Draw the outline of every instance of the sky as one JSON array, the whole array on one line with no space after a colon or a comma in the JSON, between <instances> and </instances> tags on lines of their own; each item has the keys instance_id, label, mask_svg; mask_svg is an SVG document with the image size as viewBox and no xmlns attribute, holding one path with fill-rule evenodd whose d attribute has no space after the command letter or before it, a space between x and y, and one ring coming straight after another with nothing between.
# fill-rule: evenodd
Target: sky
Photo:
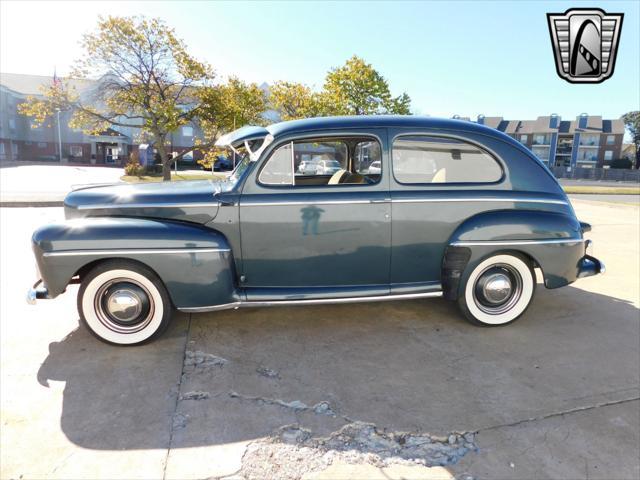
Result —
<instances>
[{"instance_id":1,"label":"sky","mask_svg":"<svg viewBox=\"0 0 640 480\"><path fill-rule=\"evenodd\" d=\"M46 2L1 0L0 5L0 72L37 74L65 76L75 59L82 55L77 41L95 25L98 15L144 15L163 18L187 44L192 55L210 63L222 79L233 74L246 81L271 83L278 80L301 82L320 89L328 69L342 65L354 53L372 64L388 81L394 96L406 91L412 99L412 111L417 114L445 117L457 115L475 118L479 114L515 119L530 119L555 112L567 120L584 112L614 119L628 111L640 109L640 1L561 2L525 1L339 2L287 2L157 1L129 2L122 1ZM625 13L614 76L601 84L581 85L566 83L556 73L545 13L562 12L573 7L599 7L610 13Z\"/></svg>"}]
</instances>

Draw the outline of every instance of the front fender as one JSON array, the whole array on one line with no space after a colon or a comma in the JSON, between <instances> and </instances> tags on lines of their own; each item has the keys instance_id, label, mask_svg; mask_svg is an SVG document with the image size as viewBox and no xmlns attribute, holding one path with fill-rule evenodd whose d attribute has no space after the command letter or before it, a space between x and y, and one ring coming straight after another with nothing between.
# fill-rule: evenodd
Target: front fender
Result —
<instances>
[{"instance_id":1,"label":"front fender","mask_svg":"<svg viewBox=\"0 0 640 480\"><path fill-rule=\"evenodd\" d=\"M561 213L545 211L510 210L485 212L469 218L458 227L451 237L443 261L442 273L444 294L449 298L456 298L459 293L459 285L463 284L464 274L469 272L486 257L502 252L515 252L523 254L534 260L535 264L542 269L546 288L557 288L568 284L578 279L585 250L581 224L575 217Z\"/></svg>"},{"instance_id":2,"label":"front fender","mask_svg":"<svg viewBox=\"0 0 640 480\"><path fill-rule=\"evenodd\" d=\"M105 218L93 217L48 225L37 230L32 237L33 249L41 276L51 298L63 292L73 276L97 261L116 258L133 260L144 264L153 270L164 283L176 308L200 307L232 302L237 300L232 253L226 238L219 232L199 225L162 220L116 217Z\"/></svg>"}]
</instances>

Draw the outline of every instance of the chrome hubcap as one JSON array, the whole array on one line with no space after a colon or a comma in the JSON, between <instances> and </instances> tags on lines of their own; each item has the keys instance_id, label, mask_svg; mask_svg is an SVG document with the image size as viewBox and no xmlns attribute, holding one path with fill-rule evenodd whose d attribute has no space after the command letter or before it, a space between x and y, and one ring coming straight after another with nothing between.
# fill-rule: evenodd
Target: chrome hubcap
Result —
<instances>
[{"instance_id":1,"label":"chrome hubcap","mask_svg":"<svg viewBox=\"0 0 640 480\"><path fill-rule=\"evenodd\" d=\"M506 274L500 273L495 273L487 278L483 286L483 295L488 302L494 304L499 304L508 298L512 291L511 280Z\"/></svg>"},{"instance_id":2,"label":"chrome hubcap","mask_svg":"<svg viewBox=\"0 0 640 480\"><path fill-rule=\"evenodd\" d=\"M488 314L497 315L502 314L510 310L519 300L521 296L523 282L519 272L513 267L507 264L497 264L486 268L478 277L474 289L474 300L479 309Z\"/></svg>"},{"instance_id":3,"label":"chrome hubcap","mask_svg":"<svg viewBox=\"0 0 640 480\"><path fill-rule=\"evenodd\" d=\"M154 305L152 297L144 286L130 279L120 278L112 280L101 286L95 297L95 310L101 323L111 330L120 333L135 333L146 327L152 319L154 311Z\"/></svg>"},{"instance_id":4,"label":"chrome hubcap","mask_svg":"<svg viewBox=\"0 0 640 480\"><path fill-rule=\"evenodd\" d=\"M118 289L109 295L106 302L108 313L122 322L129 322L136 319L139 315L142 309L142 300L136 292L130 289Z\"/></svg>"}]
</instances>

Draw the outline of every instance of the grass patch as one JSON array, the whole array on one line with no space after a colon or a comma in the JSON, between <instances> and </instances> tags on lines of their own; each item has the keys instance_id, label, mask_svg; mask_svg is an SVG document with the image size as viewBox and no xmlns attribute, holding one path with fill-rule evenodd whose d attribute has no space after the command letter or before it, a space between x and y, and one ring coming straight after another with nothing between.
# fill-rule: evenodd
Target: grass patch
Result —
<instances>
[{"instance_id":1,"label":"grass patch","mask_svg":"<svg viewBox=\"0 0 640 480\"><path fill-rule=\"evenodd\" d=\"M605 194L628 195L636 195L640 194L640 186L617 186L613 187L607 186L578 186L572 185L570 186L563 186L564 191L568 194Z\"/></svg>"},{"instance_id":2,"label":"grass patch","mask_svg":"<svg viewBox=\"0 0 640 480\"><path fill-rule=\"evenodd\" d=\"M176 173L172 171L171 180L174 181L201 180L224 179L226 175L217 173L215 174L206 171L194 173L182 173L180 172ZM163 181L162 175L156 175L130 176L125 175L120 178L122 181L130 183L138 183L161 182Z\"/></svg>"}]
</instances>

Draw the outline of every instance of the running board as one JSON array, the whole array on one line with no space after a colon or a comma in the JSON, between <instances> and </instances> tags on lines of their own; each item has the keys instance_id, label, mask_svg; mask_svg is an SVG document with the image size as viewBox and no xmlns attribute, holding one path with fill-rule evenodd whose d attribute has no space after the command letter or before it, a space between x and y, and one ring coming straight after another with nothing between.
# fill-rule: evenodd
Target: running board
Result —
<instances>
[{"instance_id":1,"label":"running board","mask_svg":"<svg viewBox=\"0 0 640 480\"><path fill-rule=\"evenodd\" d=\"M442 291L436 291L422 293L370 296L336 298L316 299L282 300L272 301L241 301L218 305L197 307L188 307L178 308L180 312L199 313L251 307L271 307L280 306L303 305L337 304L404 300L440 297L443 295Z\"/></svg>"}]
</instances>

